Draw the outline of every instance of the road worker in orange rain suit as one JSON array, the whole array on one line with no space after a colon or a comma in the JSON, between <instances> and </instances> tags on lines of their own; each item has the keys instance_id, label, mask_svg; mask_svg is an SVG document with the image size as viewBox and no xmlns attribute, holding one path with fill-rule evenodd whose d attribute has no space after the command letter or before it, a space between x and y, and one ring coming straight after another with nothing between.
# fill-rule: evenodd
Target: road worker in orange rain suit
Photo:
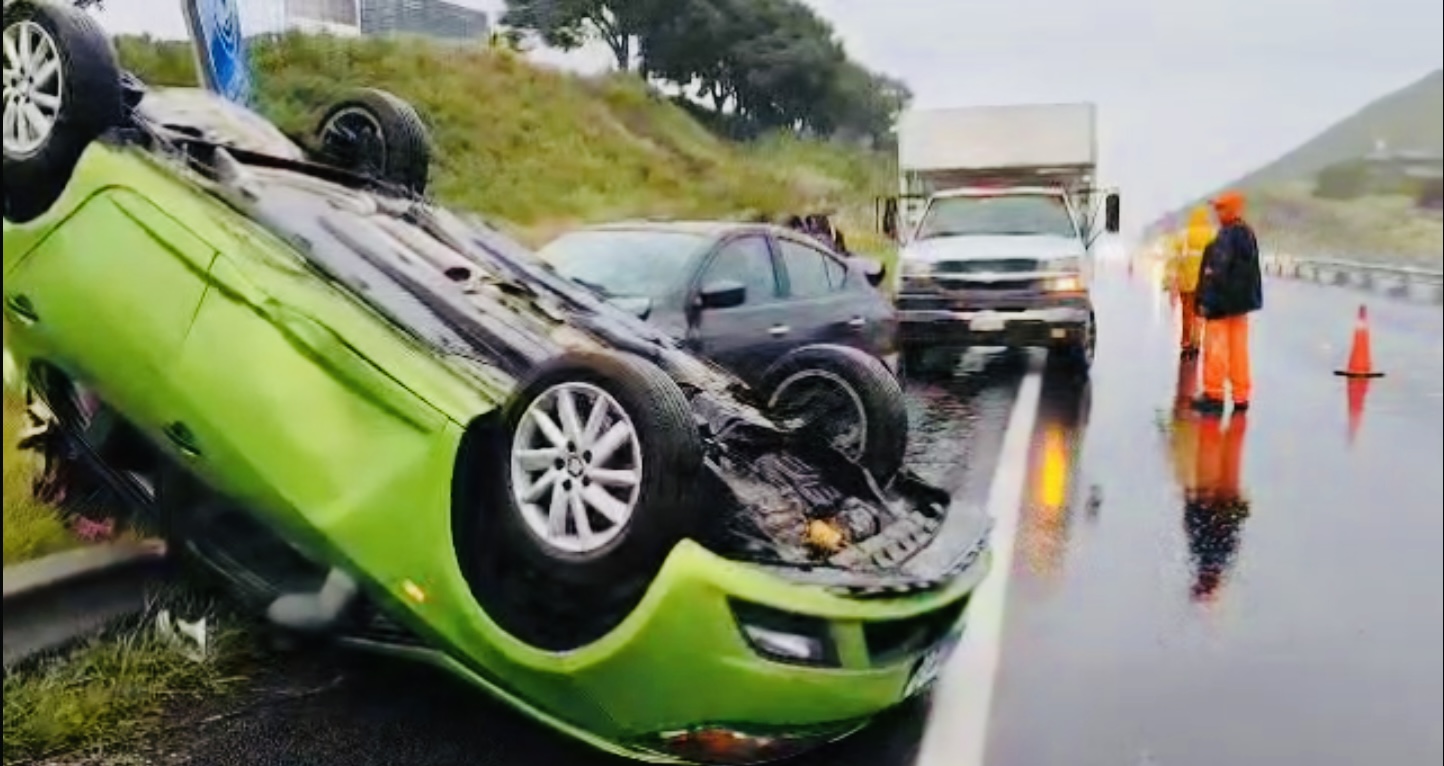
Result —
<instances>
[{"instance_id":1,"label":"road worker in orange rain suit","mask_svg":"<svg viewBox=\"0 0 1444 766\"><path fill-rule=\"evenodd\" d=\"M1191 212L1186 230L1173 237L1168 255L1166 274L1167 288L1173 292L1180 309L1180 353L1184 356L1194 356L1198 354L1202 331L1202 322L1197 313L1197 293L1198 279L1204 250L1214 239L1216 235L1209 211L1202 206Z\"/></svg>"},{"instance_id":2,"label":"road worker in orange rain suit","mask_svg":"<svg viewBox=\"0 0 1444 766\"><path fill-rule=\"evenodd\" d=\"M1235 411L1226 421L1220 417L1200 417L1197 424L1196 460L1192 488L1185 489L1184 527L1188 538L1189 554L1195 577L1190 593L1194 602L1211 603L1217 600L1222 585L1235 562L1241 541L1243 523L1250 514L1250 502L1240 485L1242 456L1247 429L1247 413Z\"/></svg>"},{"instance_id":3,"label":"road worker in orange rain suit","mask_svg":"<svg viewBox=\"0 0 1444 766\"><path fill-rule=\"evenodd\" d=\"M1212 202L1220 228L1203 254L1196 296L1198 311L1205 321L1203 359L1203 392L1195 404L1200 413L1222 413L1229 393L1236 411L1248 410L1252 394L1248 314L1263 308L1262 279L1257 239L1252 229L1243 219L1244 197L1238 192L1226 192Z\"/></svg>"}]
</instances>

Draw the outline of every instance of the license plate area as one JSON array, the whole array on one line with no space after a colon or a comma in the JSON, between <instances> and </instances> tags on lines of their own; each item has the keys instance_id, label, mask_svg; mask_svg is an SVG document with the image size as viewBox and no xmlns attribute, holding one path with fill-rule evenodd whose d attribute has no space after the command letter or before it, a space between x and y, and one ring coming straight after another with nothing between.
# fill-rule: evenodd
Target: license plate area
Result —
<instances>
[{"instance_id":1,"label":"license plate area","mask_svg":"<svg viewBox=\"0 0 1444 766\"><path fill-rule=\"evenodd\" d=\"M1006 327L1007 321L1003 316L995 314L983 314L974 317L969 320L969 329L974 332L984 333L999 332L1003 331Z\"/></svg>"}]
</instances>

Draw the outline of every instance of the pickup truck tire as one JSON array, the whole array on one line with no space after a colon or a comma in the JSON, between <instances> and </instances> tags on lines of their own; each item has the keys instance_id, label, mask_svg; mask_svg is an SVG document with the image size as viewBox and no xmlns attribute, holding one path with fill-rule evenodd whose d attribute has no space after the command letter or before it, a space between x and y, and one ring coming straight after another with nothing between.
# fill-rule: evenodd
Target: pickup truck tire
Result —
<instances>
[{"instance_id":1,"label":"pickup truck tire","mask_svg":"<svg viewBox=\"0 0 1444 766\"><path fill-rule=\"evenodd\" d=\"M766 400L769 414L788 428L811 429L826 420L829 427L820 433L821 438L830 441L845 455L868 470L879 485L884 486L895 476L902 464L908 441L908 419L903 391L896 378L880 360L852 347L829 345L814 345L800 348L782 357L764 373L760 389Z\"/></svg>"},{"instance_id":2,"label":"pickup truck tire","mask_svg":"<svg viewBox=\"0 0 1444 766\"><path fill-rule=\"evenodd\" d=\"M408 102L389 92L373 88L359 88L345 95L327 110L318 123L317 132L322 158L341 167L394 183L418 195L427 192L431 147L428 130L418 113Z\"/></svg>"},{"instance_id":3,"label":"pickup truck tire","mask_svg":"<svg viewBox=\"0 0 1444 766\"><path fill-rule=\"evenodd\" d=\"M504 546L550 578L590 588L651 577L677 542L699 531L706 503L699 491L703 466L702 439L687 399L675 382L658 367L638 357L618 353L568 352L545 362L523 381L504 409L502 482L506 489L503 507L496 521Z\"/></svg>"},{"instance_id":4,"label":"pickup truck tire","mask_svg":"<svg viewBox=\"0 0 1444 766\"><path fill-rule=\"evenodd\" d=\"M100 135L123 122L124 106L120 66L110 39L96 21L85 12L67 4L30 0L18 0L4 4L3 27L7 51L17 51L21 37L40 63L32 65L5 56L4 70L22 79L6 83L4 109L6 128L3 145L3 213L6 220L19 223L32 220L49 210L64 191L84 150ZM28 115L23 136L16 121L22 113Z\"/></svg>"},{"instance_id":5,"label":"pickup truck tire","mask_svg":"<svg viewBox=\"0 0 1444 766\"><path fill-rule=\"evenodd\" d=\"M1090 311L1087 324L1082 341L1071 343L1052 349L1049 354L1048 359L1055 367L1065 372L1079 376L1086 376L1090 373L1096 352L1097 328L1095 315Z\"/></svg>"}]
</instances>

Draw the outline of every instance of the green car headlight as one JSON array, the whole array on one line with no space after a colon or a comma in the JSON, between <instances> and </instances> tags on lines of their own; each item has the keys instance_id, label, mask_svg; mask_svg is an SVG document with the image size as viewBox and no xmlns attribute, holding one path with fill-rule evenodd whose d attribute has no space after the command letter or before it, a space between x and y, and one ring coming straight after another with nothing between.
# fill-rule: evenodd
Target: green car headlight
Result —
<instances>
[{"instance_id":1,"label":"green car headlight","mask_svg":"<svg viewBox=\"0 0 1444 766\"><path fill-rule=\"evenodd\" d=\"M753 650L765 658L782 663L824 667L835 667L839 666L836 649L828 622L817 618L794 614L750 603L733 600L730 605L742 635Z\"/></svg>"}]
</instances>

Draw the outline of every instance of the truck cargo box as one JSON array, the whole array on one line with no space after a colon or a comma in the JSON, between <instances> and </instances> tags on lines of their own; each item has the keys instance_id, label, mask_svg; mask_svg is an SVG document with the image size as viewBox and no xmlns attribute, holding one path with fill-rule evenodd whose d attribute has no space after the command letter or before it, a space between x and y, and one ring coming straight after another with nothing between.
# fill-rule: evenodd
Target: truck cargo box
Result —
<instances>
[{"instance_id":1,"label":"truck cargo box","mask_svg":"<svg viewBox=\"0 0 1444 766\"><path fill-rule=\"evenodd\" d=\"M977 185L1090 184L1097 163L1096 107L1091 103L972 107L908 111L901 116L898 128L900 170L904 173L904 193L928 193L958 186Z\"/></svg>"}]
</instances>

